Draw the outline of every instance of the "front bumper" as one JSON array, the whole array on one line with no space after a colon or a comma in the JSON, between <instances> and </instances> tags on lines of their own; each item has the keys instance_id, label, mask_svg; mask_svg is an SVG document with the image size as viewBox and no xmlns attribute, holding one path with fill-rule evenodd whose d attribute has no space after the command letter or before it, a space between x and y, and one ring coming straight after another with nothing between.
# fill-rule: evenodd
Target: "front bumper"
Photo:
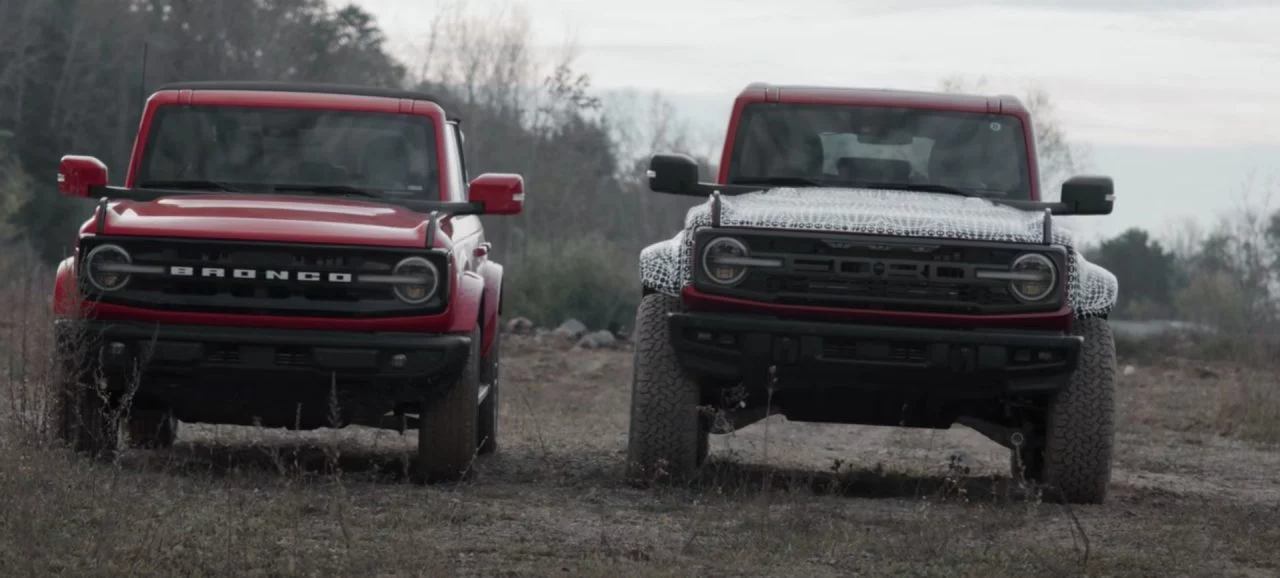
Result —
<instances>
[{"instance_id":1,"label":"front bumper","mask_svg":"<svg viewBox=\"0 0 1280 578\"><path fill-rule=\"evenodd\" d=\"M897 393L906 392L987 395L1054 390L1064 385L1076 366L1082 338L1061 332L1016 330L967 330L869 325L779 319L774 317L690 312L672 314L669 320L673 347L682 365L693 373L715 379L759 385L767 384L772 366L778 389L888 390Z\"/></svg>"},{"instance_id":2,"label":"front bumper","mask_svg":"<svg viewBox=\"0 0 1280 578\"><path fill-rule=\"evenodd\" d=\"M459 378L469 356L470 334L373 333L145 323L63 319L56 324L60 352L107 377L108 386L117 390L134 389L137 402L167 406L185 421L312 427L333 425L335 400L342 422L378 416L405 403L432 401Z\"/></svg>"}]
</instances>

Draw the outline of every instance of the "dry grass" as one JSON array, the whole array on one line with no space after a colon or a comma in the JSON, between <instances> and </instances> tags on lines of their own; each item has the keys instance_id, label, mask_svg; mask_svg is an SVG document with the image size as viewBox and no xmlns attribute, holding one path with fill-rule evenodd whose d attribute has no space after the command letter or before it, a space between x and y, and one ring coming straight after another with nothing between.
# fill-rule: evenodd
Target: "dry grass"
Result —
<instances>
[{"instance_id":1,"label":"dry grass","mask_svg":"<svg viewBox=\"0 0 1280 578\"><path fill-rule=\"evenodd\" d=\"M1118 342L1117 347L1129 356L1129 363L1160 368L1162 379L1185 383L1190 390L1183 397L1192 405L1209 411L1188 413L1177 408L1160 408L1155 411L1171 416L1190 415L1199 422L1184 427L1209 427L1221 435L1269 445L1280 445L1280 374L1276 370L1280 344L1273 338L1242 336L1212 337L1166 336L1143 342Z\"/></svg>"},{"instance_id":2,"label":"dry grass","mask_svg":"<svg viewBox=\"0 0 1280 578\"><path fill-rule=\"evenodd\" d=\"M638 490L622 483L631 357L627 351L565 352L561 346L512 337L506 342L501 453L479 461L477 479L461 485L418 487L407 483L402 465L415 437L361 428L303 433L185 424L181 440L171 451L126 453L113 463L94 463L33 442L37 418L45 359L38 314L4 332L9 369L0 404L0 574L8 576L620 576L1273 576L1280 572L1280 480L1280 453L1251 427L1225 428L1223 423L1264 424L1267 417L1232 418L1241 407L1269 408L1275 397L1240 405L1233 392L1264 377L1265 373L1161 359L1122 378L1120 433L1113 498L1107 506L1067 508L1044 504L1006 475L1007 454L966 428L942 432L767 422L713 440L713 461L702 480L687 487Z\"/></svg>"}]
</instances>

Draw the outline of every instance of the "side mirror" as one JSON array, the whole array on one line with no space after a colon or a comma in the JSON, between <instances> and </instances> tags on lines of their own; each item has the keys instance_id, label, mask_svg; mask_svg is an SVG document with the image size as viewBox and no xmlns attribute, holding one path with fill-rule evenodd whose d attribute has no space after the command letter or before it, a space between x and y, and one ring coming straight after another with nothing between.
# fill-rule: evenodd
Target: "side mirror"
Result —
<instances>
[{"instance_id":1,"label":"side mirror","mask_svg":"<svg viewBox=\"0 0 1280 578\"><path fill-rule=\"evenodd\" d=\"M517 214L522 211L524 199L523 178L520 174L496 173L486 173L476 177L468 185L468 201L481 204L483 213L504 215Z\"/></svg>"},{"instance_id":2,"label":"side mirror","mask_svg":"<svg viewBox=\"0 0 1280 578\"><path fill-rule=\"evenodd\" d=\"M94 190L106 186L108 181L108 167L94 156L67 155L62 157L59 163L57 179L58 188L63 195L77 197L89 197Z\"/></svg>"},{"instance_id":3,"label":"side mirror","mask_svg":"<svg viewBox=\"0 0 1280 578\"><path fill-rule=\"evenodd\" d=\"M1063 214L1076 215L1107 215L1112 213L1114 202L1114 186L1113 181L1110 177L1100 176L1076 176L1065 181L1062 186L1060 203L1065 206L1066 210Z\"/></svg>"},{"instance_id":4,"label":"side mirror","mask_svg":"<svg viewBox=\"0 0 1280 578\"><path fill-rule=\"evenodd\" d=\"M699 169L697 161L687 155L679 154L655 154L650 161L647 175L650 189L655 192L682 195L695 195L700 196L708 193L699 185Z\"/></svg>"}]
</instances>

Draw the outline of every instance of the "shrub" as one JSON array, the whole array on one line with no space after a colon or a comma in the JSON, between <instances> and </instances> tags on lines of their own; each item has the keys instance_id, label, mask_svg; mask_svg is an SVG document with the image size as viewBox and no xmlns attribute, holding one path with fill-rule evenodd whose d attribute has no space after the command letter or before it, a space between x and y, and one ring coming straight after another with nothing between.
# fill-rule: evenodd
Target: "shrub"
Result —
<instances>
[{"instance_id":1,"label":"shrub","mask_svg":"<svg viewBox=\"0 0 1280 578\"><path fill-rule=\"evenodd\" d=\"M536 242L525 247L523 253L513 250L507 266L504 310L508 316L523 315L541 325L555 325L570 317L576 318L592 328L630 325L640 296L636 255L626 253L600 235L593 234L560 242Z\"/></svg>"}]
</instances>

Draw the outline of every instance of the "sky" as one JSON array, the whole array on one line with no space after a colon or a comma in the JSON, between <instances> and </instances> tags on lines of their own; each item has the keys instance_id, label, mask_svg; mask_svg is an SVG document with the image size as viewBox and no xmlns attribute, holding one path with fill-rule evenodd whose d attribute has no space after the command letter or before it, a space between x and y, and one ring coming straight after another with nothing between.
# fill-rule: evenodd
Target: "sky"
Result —
<instances>
[{"instance_id":1,"label":"sky","mask_svg":"<svg viewBox=\"0 0 1280 578\"><path fill-rule=\"evenodd\" d=\"M475 10L514 6L529 15L535 41L548 57L559 54L566 40L578 46L577 68L589 73L597 90L637 88L665 92L693 122L722 132L733 96L751 81L922 89L936 88L940 79L951 75L984 76L999 92L1020 93L1033 86L1050 91L1061 123L1072 140L1092 147L1094 164L1131 175L1126 186L1143 202L1125 206L1125 190L1117 178L1117 212L1108 230L1134 223L1156 229L1185 213L1191 216L1224 208L1224 195L1190 189L1192 183L1240 183L1246 176L1218 174L1241 169L1239 159L1261 159L1260 171L1280 170L1280 158L1267 156L1280 148L1280 26L1280 0L707 0L465 0ZM354 0L376 15L396 46L403 48L423 40L438 0ZM1161 150L1184 162L1166 169L1190 171L1186 179L1144 178L1142 171L1159 170ZM1130 162L1129 152L1144 160Z\"/></svg>"}]
</instances>

